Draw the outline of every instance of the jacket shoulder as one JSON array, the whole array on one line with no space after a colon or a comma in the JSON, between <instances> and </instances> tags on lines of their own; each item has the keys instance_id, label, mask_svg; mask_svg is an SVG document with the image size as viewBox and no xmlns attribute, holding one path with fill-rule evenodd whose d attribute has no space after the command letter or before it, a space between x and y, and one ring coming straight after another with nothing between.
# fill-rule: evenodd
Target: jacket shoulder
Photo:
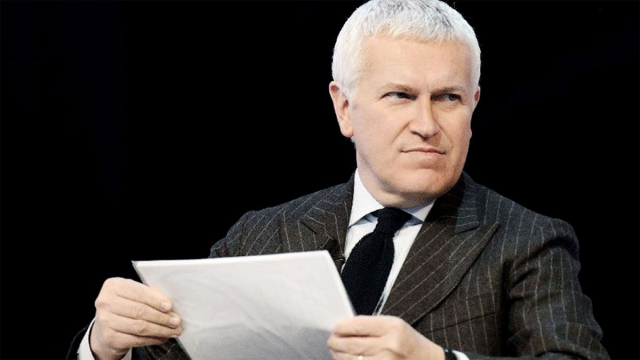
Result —
<instances>
[{"instance_id":1,"label":"jacket shoulder","mask_svg":"<svg viewBox=\"0 0 640 360\"><path fill-rule=\"evenodd\" d=\"M314 206L319 202L324 200L331 201L331 198L343 196L347 186L347 184L340 184L329 187L307 194L286 202L273 206L258 210L248 211L252 214L251 218L281 213L285 212L290 215L305 214Z\"/></svg>"},{"instance_id":2,"label":"jacket shoulder","mask_svg":"<svg viewBox=\"0 0 640 360\"><path fill-rule=\"evenodd\" d=\"M477 190L477 200L476 205L483 219L487 222L502 222L514 220L514 218L523 217L523 221L534 221L538 223L551 222L565 222L564 220L552 217L533 210L525 205L513 200L497 191L484 185L475 182L466 174L465 181Z\"/></svg>"},{"instance_id":3,"label":"jacket shoulder","mask_svg":"<svg viewBox=\"0 0 640 360\"><path fill-rule=\"evenodd\" d=\"M473 182L477 192L477 209L482 222L486 224L500 223L498 234L502 234L508 239L518 239L522 242L531 240L541 246L548 246L550 241L563 243L563 247L569 249L572 255L577 258L578 248L577 236L573 227L563 219L552 217L533 210L505 196L498 192L483 185Z\"/></svg>"}]
</instances>

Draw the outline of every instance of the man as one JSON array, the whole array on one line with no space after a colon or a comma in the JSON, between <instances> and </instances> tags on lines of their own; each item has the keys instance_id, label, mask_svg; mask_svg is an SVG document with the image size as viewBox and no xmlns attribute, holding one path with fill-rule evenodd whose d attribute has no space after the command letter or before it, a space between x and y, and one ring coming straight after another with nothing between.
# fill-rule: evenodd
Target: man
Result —
<instances>
[{"instance_id":1,"label":"man","mask_svg":"<svg viewBox=\"0 0 640 360\"><path fill-rule=\"evenodd\" d=\"M246 213L211 250L211 257L250 255L328 249L347 262L337 264L359 316L340 321L326 343L335 360L476 358L488 356L609 358L601 343L601 329L593 317L590 300L582 293L578 280L578 245L572 227L565 222L539 215L474 182L463 170L471 136L470 120L480 97L480 50L473 30L457 11L437 0L373 0L359 7L343 26L334 48L333 77L329 90L342 134L355 143L357 168L349 181L271 208ZM118 359L123 357L177 359L187 358L175 341L182 331L179 316L171 310L171 299L139 283L124 279L107 279L96 301L96 320L83 336L78 350L81 358ZM388 252L382 255L366 249L388 215L405 217L379 247ZM380 269L384 276L365 282L360 276L372 274ZM368 292L378 284L380 292ZM71 354L79 347L73 344Z\"/></svg>"}]
</instances>

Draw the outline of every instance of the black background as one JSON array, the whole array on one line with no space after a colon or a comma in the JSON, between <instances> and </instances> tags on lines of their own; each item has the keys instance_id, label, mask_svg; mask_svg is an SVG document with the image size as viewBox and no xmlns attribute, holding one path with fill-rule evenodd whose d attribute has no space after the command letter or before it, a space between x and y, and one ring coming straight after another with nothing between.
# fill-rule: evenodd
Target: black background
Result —
<instances>
[{"instance_id":1,"label":"black background","mask_svg":"<svg viewBox=\"0 0 640 360\"><path fill-rule=\"evenodd\" d=\"M344 20L361 2L79 1L2 1L2 139L1 358L62 359L74 334L93 319L93 303L105 278L115 276L136 277L130 261L208 257L209 248L245 211L267 207L348 179L355 166L353 147L340 135L328 92L332 45ZM473 135L466 171L476 180L536 211L571 222L581 242L581 280L585 293L593 299L594 313L604 331L603 342L614 359L638 359L639 319L639 127L639 2L633 1L459 1L452 3L474 26L482 48L482 95L472 123Z\"/></svg>"}]
</instances>

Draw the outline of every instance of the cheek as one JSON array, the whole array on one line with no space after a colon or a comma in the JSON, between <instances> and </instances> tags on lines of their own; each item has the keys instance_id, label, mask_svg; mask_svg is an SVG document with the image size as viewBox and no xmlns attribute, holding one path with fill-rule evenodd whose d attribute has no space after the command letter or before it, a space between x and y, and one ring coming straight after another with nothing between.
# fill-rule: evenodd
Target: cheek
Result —
<instances>
[{"instance_id":1,"label":"cheek","mask_svg":"<svg viewBox=\"0 0 640 360\"><path fill-rule=\"evenodd\" d=\"M354 120L353 125L356 139L362 139L359 141L375 144L380 144L385 142L385 140L391 132L391 128L392 122L384 120L387 118L378 110L360 110L354 113Z\"/></svg>"},{"instance_id":2,"label":"cheek","mask_svg":"<svg viewBox=\"0 0 640 360\"><path fill-rule=\"evenodd\" d=\"M456 118L456 120L451 123L449 134L451 135L450 140L457 146L465 146L469 143L471 136L471 129L470 124L471 120L470 117L465 116L461 116Z\"/></svg>"},{"instance_id":3,"label":"cheek","mask_svg":"<svg viewBox=\"0 0 640 360\"><path fill-rule=\"evenodd\" d=\"M461 140L464 145L467 146L468 146L469 143L472 135L472 131L471 131L470 127L465 127L465 129L463 131L462 140Z\"/></svg>"},{"instance_id":4,"label":"cheek","mask_svg":"<svg viewBox=\"0 0 640 360\"><path fill-rule=\"evenodd\" d=\"M452 122L451 122L449 127L444 130L446 141L448 143L449 148L452 152L449 158L449 166L457 167L462 163L464 163L466 158L469 147L471 136L470 122L467 119L459 118Z\"/></svg>"},{"instance_id":5,"label":"cheek","mask_svg":"<svg viewBox=\"0 0 640 360\"><path fill-rule=\"evenodd\" d=\"M472 131L468 125L458 130L457 137L456 137L454 145L457 150L459 158L458 161L460 162L464 162L466 158L469 148Z\"/></svg>"}]
</instances>

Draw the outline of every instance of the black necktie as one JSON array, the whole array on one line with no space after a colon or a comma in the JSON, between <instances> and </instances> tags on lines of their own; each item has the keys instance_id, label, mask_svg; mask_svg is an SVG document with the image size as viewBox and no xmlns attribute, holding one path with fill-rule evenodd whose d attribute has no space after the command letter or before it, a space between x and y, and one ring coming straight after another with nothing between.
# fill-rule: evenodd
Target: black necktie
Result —
<instances>
[{"instance_id":1,"label":"black necktie","mask_svg":"<svg viewBox=\"0 0 640 360\"><path fill-rule=\"evenodd\" d=\"M372 213L378 217L378 222L373 232L364 236L352 250L341 274L342 280L355 310L358 315L371 315L375 309L385 287L394 258L394 247L393 238L395 234L412 216L406 212L396 208L385 208Z\"/></svg>"}]
</instances>

